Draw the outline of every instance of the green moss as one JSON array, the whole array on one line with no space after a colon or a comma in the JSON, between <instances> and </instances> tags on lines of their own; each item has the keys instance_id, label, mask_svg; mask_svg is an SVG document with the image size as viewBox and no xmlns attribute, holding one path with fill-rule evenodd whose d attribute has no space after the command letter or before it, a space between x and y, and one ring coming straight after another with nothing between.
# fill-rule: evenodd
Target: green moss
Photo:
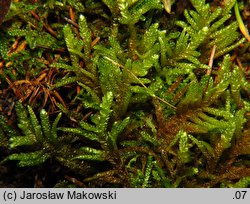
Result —
<instances>
[{"instance_id":1,"label":"green moss","mask_svg":"<svg viewBox=\"0 0 250 204\"><path fill-rule=\"evenodd\" d=\"M222 7L211 5L204 0L191 0L189 5L182 15L175 11L180 4L173 5L176 1L122 0L55 1L50 0L33 3L24 0L13 3L1 27L0 42L0 80L0 142L3 153L1 164L8 168L8 160L16 160L19 167L43 167L50 164L73 173L89 187L221 187L249 187L250 168L249 164L250 144L249 124L250 100L248 65L243 57L248 55L246 40L239 31L237 22L232 10L236 0L230 0L226 6ZM63 177L49 186L67 185ZM166 27L164 22L174 22L177 26ZM211 50L215 50L215 54L211 55ZM77 185L69 182L68 186Z\"/></svg>"}]
</instances>

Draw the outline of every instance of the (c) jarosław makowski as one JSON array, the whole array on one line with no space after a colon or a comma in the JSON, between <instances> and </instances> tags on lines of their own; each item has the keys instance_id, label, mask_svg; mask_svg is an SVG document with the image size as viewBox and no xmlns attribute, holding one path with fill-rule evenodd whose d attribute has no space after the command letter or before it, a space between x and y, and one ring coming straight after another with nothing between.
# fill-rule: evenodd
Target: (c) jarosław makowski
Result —
<instances>
[{"instance_id":1,"label":"(c) jaros\u0142aw makowski","mask_svg":"<svg viewBox=\"0 0 250 204\"><path fill-rule=\"evenodd\" d=\"M52 199L56 199L54 200L61 199L67 199L71 200L78 199L93 200L91 199L104 200L112 200L117 199L117 196L116 191L98 192L94 192L78 191L72 190L74 191L67 191L66 196L64 192L53 192L49 191L45 192L32 192L22 191L22 192L19 198L23 200L24 199L30 200L29 199L38 200L45 199L43 200Z\"/></svg>"}]
</instances>

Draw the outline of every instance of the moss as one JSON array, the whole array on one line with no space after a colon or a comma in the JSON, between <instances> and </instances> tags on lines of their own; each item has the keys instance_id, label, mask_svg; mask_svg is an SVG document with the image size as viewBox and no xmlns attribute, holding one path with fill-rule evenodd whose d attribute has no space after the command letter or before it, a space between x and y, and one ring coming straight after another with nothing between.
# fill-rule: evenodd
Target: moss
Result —
<instances>
[{"instance_id":1,"label":"moss","mask_svg":"<svg viewBox=\"0 0 250 204\"><path fill-rule=\"evenodd\" d=\"M204 0L191 0L182 5L178 2L165 0L137 0L129 1L119 0L57 1L51 0L35 1L23 0L12 2L7 16L8 4L0 17L1 26L0 43L0 122L1 166L8 169L17 164L17 171L11 173L19 175L23 169L46 179L38 184L42 187L73 186L86 187L248 187L250 172L249 160L250 148L249 120L250 104L249 68L247 63L249 44L242 33L242 20L239 15L247 6L246 1L238 2L231 0L226 5ZM28 186L23 179L17 186ZM2 179L7 187L13 182Z\"/></svg>"}]
</instances>

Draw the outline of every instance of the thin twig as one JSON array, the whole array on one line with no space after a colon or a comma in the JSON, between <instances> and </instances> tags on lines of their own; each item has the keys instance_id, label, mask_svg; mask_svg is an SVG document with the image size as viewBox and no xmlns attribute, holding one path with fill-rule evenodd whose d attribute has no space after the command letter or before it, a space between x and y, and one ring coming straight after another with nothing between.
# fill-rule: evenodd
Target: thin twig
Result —
<instances>
[{"instance_id":1,"label":"thin twig","mask_svg":"<svg viewBox=\"0 0 250 204\"><path fill-rule=\"evenodd\" d=\"M64 17L64 20L71 24L77 28L79 29L80 28L78 24L72 20L66 17Z\"/></svg>"},{"instance_id":2,"label":"thin twig","mask_svg":"<svg viewBox=\"0 0 250 204\"><path fill-rule=\"evenodd\" d=\"M210 69L208 69L206 74L209 75L210 75L212 70L214 57L215 56L216 46L215 44L212 49L210 57L208 67L209 65Z\"/></svg>"},{"instance_id":3,"label":"thin twig","mask_svg":"<svg viewBox=\"0 0 250 204\"><path fill-rule=\"evenodd\" d=\"M39 16L35 11L31 11L32 16L38 21L42 22L43 26L44 26L44 27L53 37L57 38L57 33L47 24L46 24L43 22L41 20Z\"/></svg>"}]
</instances>

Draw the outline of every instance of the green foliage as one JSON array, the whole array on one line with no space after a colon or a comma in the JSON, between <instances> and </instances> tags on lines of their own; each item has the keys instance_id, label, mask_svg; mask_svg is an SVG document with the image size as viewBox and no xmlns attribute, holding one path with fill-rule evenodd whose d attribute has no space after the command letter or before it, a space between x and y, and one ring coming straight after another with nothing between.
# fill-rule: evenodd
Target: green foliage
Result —
<instances>
[{"instance_id":1,"label":"green foliage","mask_svg":"<svg viewBox=\"0 0 250 204\"><path fill-rule=\"evenodd\" d=\"M150 10L153 9L161 9L162 7L159 0L154 0L148 1L150 0L144 0L130 1L120 0L118 4L120 9L121 14L120 23L125 24L134 24L138 22L142 16L144 14Z\"/></svg>"},{"instance_id":2,"label":"green foliage","mask_svg":"<svg viewBox=\"0 0 250 204\"><path fill-rule=\"evenodd\" d=\"M3 162L10 160L18 160L18 166L22 167L40 165L50 158L55 158L65 166L71 166L72 169L81 167L79 168L87 169L87 167L84 163L80 164L74 164L74 162L70 161L76 151L75 151L66 143L73 139L62 137L58 137L57 131L59 130L57 126L63 113L59 113L52 124L50 126L49 118L47 113L43 108L40 112L40 123L36 115L30 106L27 107L28 111L25 108L21 103L17 103L16 108L19 123L18 124L18 128L20 129L20 133L13 134L13 131L6 131L9 136L9 148L15 150L19 149L20 152L26 148L24 147L30 146L30 152L13 153L6 157ZM10 129L6 122L2 121L3 125L7 130Z\"/></svg>"},{"instance_id":3,"label":"green foliage","mask_svg":"<svg viewBox=\"0 0 250 204\"><path fill-rule=\"evenodd\" d=\"M231 0L227 2L227 7L226 5L224 9L218 8L214 11L211 10L210 6L203 1L199 1L193 0L192 3L196 10L197 11L185 11L184 14L186 18L188 23L183 22L181 21L177 22L177 25L181 26L191 37L196 35L197 36L196 40L191 40L191 42L194 42L194 46L200 47L202 53L201 60L203 62L208 59L211 50L213 46L216 46L216 52L215 57L218 57L228 52L243 43L244 39L238 40L239 34L237 31L238 26L236 22L234 22L226 26L225 27L225 23L230 17L231 9L235 3L235 0ZM203 32L204 29L208 31L199 36L199 32Z\"/></svg>"},{"instance_id":4,"label":"green foliage","mask_svg":"<svg viewBox=\"0 0 250 204\"><path fill-rule=\"evenodd\" d=\"M71 0L59 1L50 0L37 2L32 4L24 0L14 2L3 24L3 30L0 34L0 142L3 153L1 165L8 165L9 160L17 161L18 167L43 166L50 164L61 167L63 173L65 167L83 182L72 183L73 186L106 187L248 187L250 172L249 162L250 146L249 122L250 102L248 62L240 53L247 55L248 46L238 30L238 25L232 13L236 0L230 0L222 7L207 3L203 0L190 0L190 9L185 9L183 18L179 10L171 12L171 5L176 2L176 7L180 6L178 1L162 0L129 0L75 1ZM70 186L67 181L59 181L55 186Z\"/></svg>"},{"instance_id":5,"label":"green foliage","mask_svg":"<svg viewBox=\"0 0 250 204\"><path fill-rule=\"evenodd\" d=\"M250 182L250 178L249 177L245 177L241 179L236 183L234 184L229 186L229 187L238 188L247 188L249 186Z\"/></svg>"},{"instance_id":6,"label":"green foliage","mask_svg":"<svg viewBox=\"0 0 250 204\"><path fill-rule=\"evenodd\" d=\"M113 149L117 149L117 141L118 137L130 121L129 117L128 117L121 121L114 122L111 128L108 126L111 113L112 113L111 107L113 102L113 96L112 92L108 92L102 99L102 101L98 106L99 112L92 116L91 117L91 124L84 121L79 121L79 128L60 128L62 131L74 133L90 140L96 141L100 143L102 147L103 151L87 147L82 147L81 149L86 154L75 157L81 159L104 160L106 155L109 151Z\"/></svg>"},{"instance_id":7,"label":"green foliage","mask_svg":"<svg viewBox=\"0 0 250 204\"><path fill-rule=\"evenodd\" d=\"M20 146L25 146L37 144L42 146L42 149L37 151L26 153L19 153L13 154L8 157L9 160L19 160L18 166L30 166L37 165L44 162L51 156L48 150L55 151L57 142L58 144L57 131L57 125L59 121L62 114L60 112L51 127L50 125L48 116L45 110L41 110L40 114L41 124L39 122L35 114L30 106L28 106L28 113L25 109L19 102L16 107L19 122L18 127L20 128L22 135L16 136L12 135L9 140L10 144L9 144L11 149L16 148Z\"/></svg>"}]
</instances>

